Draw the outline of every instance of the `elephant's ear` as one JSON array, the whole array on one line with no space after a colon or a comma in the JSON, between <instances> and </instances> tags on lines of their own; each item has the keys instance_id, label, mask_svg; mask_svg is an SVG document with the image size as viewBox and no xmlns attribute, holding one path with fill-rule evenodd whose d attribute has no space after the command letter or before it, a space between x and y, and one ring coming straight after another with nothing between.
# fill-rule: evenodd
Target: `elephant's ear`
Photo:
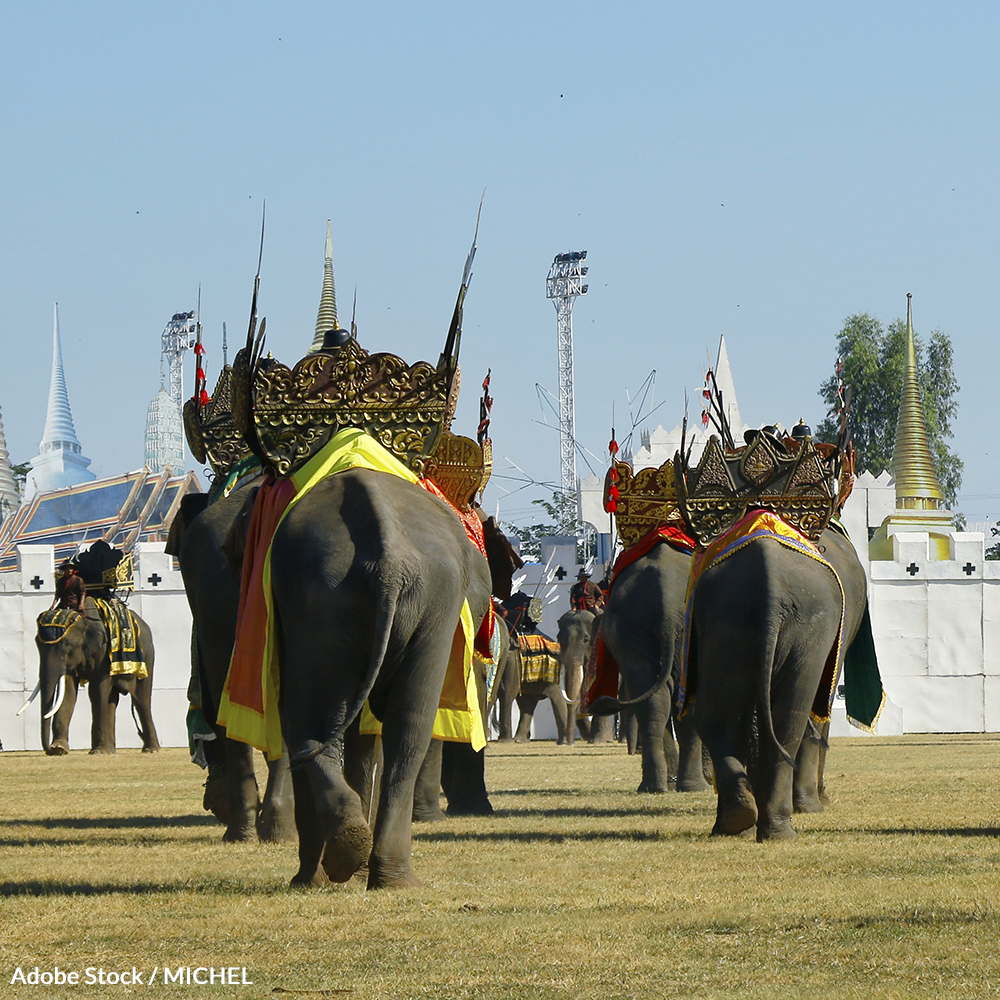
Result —
<instances>
[{"instance_id":1,"label":"elephant's ear","mask_svg":"<svg viewBox=\"0 0 1000 1000\"><path fill-rule=\"evenodd\" d=\"M246 541L249 525L259 487L259 485L249 490L245 502L233 522L222 546L222 550L226 556L232 575L238 583L241 578Z\"/></svg>"},{"instance_id":2,"label":"elephant's ear","mask_svg":"<svg viewBox=\"0 0 1000 1000\"><path fill-rule=\"evenodd\" d=\"M506 535L501 531L494 517L482 518L481 512L477 510L483 522L484 541L490 570L493 595L503 601L511 596L511 582L514 573L525 564L514 549Z\"/></svg>"},{"instance_id":3,"label":"elephant's ear","mask_svg":"<svg viewBox=\"0 0 1000 1000\"><path fill-rule=\"evenodd\" d=\"M175 557L179 556L185 530L195 518L208 507L208 493L187 494L182 498L180 508L173 520L168 535L165 547L165 553Z\"/></svg>"}]
</instances>

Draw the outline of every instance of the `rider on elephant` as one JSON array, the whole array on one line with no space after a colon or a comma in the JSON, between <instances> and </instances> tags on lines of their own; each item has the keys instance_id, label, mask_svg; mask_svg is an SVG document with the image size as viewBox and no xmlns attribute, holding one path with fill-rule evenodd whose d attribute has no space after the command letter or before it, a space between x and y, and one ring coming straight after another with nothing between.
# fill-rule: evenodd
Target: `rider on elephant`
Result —
<instances>
[{"instance_id":1,"label":"rider on elephant","mask_svg":"<svg viewBox=\"0 0 1000 1000\"><path fill-rule=\"evenodd\" d=\"M585 610L598 615L603 609L604 605L604 596L600 588L591 581L589 572L582 568L578 574L578 582L571 587L570 594L571 610Z\"/></svg>"},{"instance_id":2,"label":"rider on elephant","mask_svg":"<svg viewBox=\"0 0 1000 1000\"><path fill-rule=\"evenodd\" d=\"M79 573L77 565L70 560L65 560L59 567L56 576L55 598L52 605L53 609L57 607L76 611L83 613L86 594L86 585Z\"/></svg>"}]
</instances>

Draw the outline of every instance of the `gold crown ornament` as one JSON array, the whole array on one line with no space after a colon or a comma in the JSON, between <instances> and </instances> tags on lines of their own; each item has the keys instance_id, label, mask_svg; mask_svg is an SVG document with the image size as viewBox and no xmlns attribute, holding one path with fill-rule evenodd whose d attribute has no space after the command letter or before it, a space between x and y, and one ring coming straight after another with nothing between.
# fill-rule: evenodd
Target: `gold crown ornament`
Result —
<instances>
[{"instance_id":1,"label":"gold crown ornament","mask_svg":"<svg viewBox=\"0 0 1000 1000\"><path fill-rule=\"evenodd\" d=\"M203 402L197 395L186 401L183 408L185 434L193 456L200 463L208 463L217 475L222 474L251 453L233 417L233 368L227 364L221 371L214 393Z\"/></svg>"},{"instance_id":2,"label":"gold crown ornament","mask_svg":"<svg viewBox=\"0 0 1000 1000\"><path fill-rule=\"evenodd\" d=\"M626 548L636 543L652 530L664 524L684 529L684 522L678 503L673 462L669 460L658 468L643 468L634 473L629 462L615 460L605 479L604 498L604 509L614 513L618 535Z\"/></svg>"}]
</instances>

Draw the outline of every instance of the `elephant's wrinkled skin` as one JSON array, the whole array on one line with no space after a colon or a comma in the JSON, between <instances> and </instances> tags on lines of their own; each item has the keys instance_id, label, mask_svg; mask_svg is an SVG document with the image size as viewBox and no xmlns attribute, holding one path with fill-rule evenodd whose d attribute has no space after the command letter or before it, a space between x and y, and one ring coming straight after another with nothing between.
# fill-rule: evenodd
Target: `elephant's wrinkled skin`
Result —
<instances>
[{"instance_id":1,"label":"elephant's wrinkled skin","mask_svg":"<svg viewBox=\"0 0 1000 1000\"><path fill-rule=\"evenodd\" d=\"M295 838L291 787L287 757L268 763L268 780L263 802L259 802L252 746L227 739L224 729L214 724L233 649L240 592L239 575L242 552L227 554L227 547L240 532L233 532L234 522L244 516L244 509L256 486L249 484L207 506L204 494L186 498L172 529L167 549L178 558L194 625L193 669L197 670L203 711L216 733L216 740L206 744L210 771L205 803L209 806L213 787L221 780L224 800L212 811L228 825L222 840L234 842L257 838L271 843Z\"/></svg>"},{"instance_id":2,"label":"elephant's wrinkled skin","mask_svg":"<svg viewBox=\"0 0 1000 1000\"><path fill-rule=\"evenodd\" d=\"M411 867L411 817L416 777L430 744L435 713L463 600L468 595L474 621L481 621L489 602L490 578L486 560L472 547L454 514L419 486L386 474L356 468L321 481L290 510L274 535L271 552L271 580L282 661L280 709L283 734L292 760L300 865L294 884L312 884L319 879L319 865L333 881L346 881L368 860L368 888L419 885ZM384 768L374 832L370 831L359 796L344 777L344 737L366 698L383 727Z\"/></svg>"},{"instance_id":3,"label":"elephant's wrinkled skin","mask_svg":"<svg viewBox=\"0 0 1000 1000\"><path fill-rule=\"evenodd\" d=\"M693 641L697 643L697 692L694 709L697 730L712 755L718 789L717 819L712 833L735 835L756 826L757 840L794 838L791 820L793 808L793 760L799 752L813 701L840 623L841 591L830 570L814 559L793 551L770 538L753 540L702 575L696 587L692 614ZM865 604L865 576L850 541L827 529L820 538L820 549L839 573L846 601L843 642L849 644L859 627ZM746 769L752 715L756 707L759 733L756 785L752 788Z\"/></svg>"},{"instance_id":4,"label":"elephant's wrinkled skin","mask_svg":"<svg viewBox=\"0 0 1000 1000\"><path fill-rule=\"evenodd\" d=\"M130 674L111 675L107 632L93 599L87 598L83 615L69 628L58 642L46 643L35 637L40 656L41 740L45 754L64 755L69 751L68 737L70 722L81 683L88 683L92 714L91 754L112 754L116 752L115 714L120 694L131 695L139 722L144 753L160 750L150 706L154 655L152 638L148 625L136 615L139 644L149 675L140 681ZM58 682L64 675L66 679L62 703L51 720L44 717L54 705Z\"/></svg>"},{"instance_id":5,"label":"elephant's wrinkled skin","mask_svg":"<svg viewBox=\"0 0 1000 1000\"><path fill-rule=\"evenodd\" d=\"M619 665L623 682L633 697L631 705L637 721L642 758L642 775L638 792L667 792L669 773L664 741L673 741L668 728L679 669L685 598L691 557L667 544L659 544L620 572L611 589L601 626L605 645ZM677 791L700 791L709 788L702 773L701 745L689 721L683 720L677 724L680 751L676 781ZM626 703L607 703L611 711Z\"/></svg>"}]
</instances>

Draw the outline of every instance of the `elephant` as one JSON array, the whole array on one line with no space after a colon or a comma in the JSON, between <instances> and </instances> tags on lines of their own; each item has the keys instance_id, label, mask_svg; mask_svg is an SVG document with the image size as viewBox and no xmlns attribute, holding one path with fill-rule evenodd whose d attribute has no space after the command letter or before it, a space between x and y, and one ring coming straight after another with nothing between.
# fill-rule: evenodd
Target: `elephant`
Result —
<instances>
[{"instance_id":1,"label":"elephant","mask_svg":"<svg viewBox=\"0 0 1000 1000\"><path fill-rule=\"evenodd\" d=\"M226 826L223 841L236 842L257 838L267 843L295 839L294 813L287 755L268 763L268 781L262 802L259 797L252 746L226 738L226 731L216 724L216 714L232 655L240 593L239 575L243 553L232 548L246 526L238 522L260 481L254 479L209 505L206 493L185 497L168 539L167 551L178 558L193 621L192 668L205 717L217 738L204 744L209 770L204 803Z\"/></svg>"},{"instance_id":2,"label":"elephant","mask_svg":"<svg viewBox=\"0 0 1000 1000\"><path fill-rule=\"evenodd\" d=\"M148 625L135 614L138 652L146 666L148 676L140 680L133 674L120 673L112 674L108 632L92 596L87 597L82 614L67 610L45 612L40 616L36 642L40 659L39 681L32 699L39 691L42 696L41 742L46 755L64 755L69 751L68 732L80 685L88 683L92 714L91 754L112 754L116 752L115 714L120 694L131 695L144 752L158 752L159 744L150 708L154 654L152 637Z\"/></svg>"},{"instance_id":3,"label":"elephant","mask_svg":"<svg viewBox=\"0 0 1000 1000\"><path fill-rule=\"evenodd\" d=\"M831 650L835 645L843 608L843 648L847 648L860 626L866 603L866 579L850 540L829 528L821 533L817 547L840 579L818 560L792 550L771 537L756 537L701 574L691 599L690 671L697 671L693 711L696 728L712 756L719 794L713 835L738 835L756 826L757 841L795 837L791 821L795 797L802 803L815 803L819 796L817 745L803 738ZM793 778L797 755L806 786L798 797L793 792ZM752 744L757 748L755 774L747 773Z\"/></svg>"},{"instance_id":4,"label":"elephant","mask_svg":"<svg viewBox=\"0 0 1000 1000\"><path fill-rule=\"evenodd\" d=\"M680 751L675 750L670 728L673 700L679 674L685 598L691 555L663 542L620 570L611 588L601 626L605 647L618 663L624 688L636 698L602 698L592 707L600 714L631 709L635 716L642 759L639 793L667 792L671 775L667 754L676 759L676 791L705 791L709 786L702 772L702 747L691 721L674 720ZM634 736L629 751L634 752Z\"/></svg>"},{"instance_id":5,"label":"elephant","mask_svg":"<svg viewBox=\"0 0 1000 1000\"><path fill-rule=\"evenodd\" d=\"M468 599L474 621L481 621L489 606L491 582L486 559L472 546L454 513L418 485L382 472L356 467L320 481L291 507L275 531L271 545L270 570L277 639L281 650L280 721L291 758L300 866L292 884L309 885L325 881L346 882L368 861L368 889L420 885L411 865L411 826L416 778L430 745L437 707L464 599ZM384 766L374 831L370 829L361 798L345 774L345 740L365 701L383 725L382 747Z\"/></svg>"},{"instance_id":6,"label":"elephant","mask_svg":"<svg viewBox=\"0 0 1000 1000\"><path fill-rule=\"evenodd\" d=\"M589 655L595 617L590 611L568 611L559 620L558 644L559 648L560 678L553 680L523 681L520 654L516 642L512 646L501 684L500 701L500 740L511 739L511 706L516 701L520 715L517 729L513 736L514 742L524 742L530 739L530 728L538 702L545 698L550 700L557 729L557 745L573 745L576 732L576 719L585 662ZM583 734L589 737L589 730Z\"/></svg>"}]
</instances>

